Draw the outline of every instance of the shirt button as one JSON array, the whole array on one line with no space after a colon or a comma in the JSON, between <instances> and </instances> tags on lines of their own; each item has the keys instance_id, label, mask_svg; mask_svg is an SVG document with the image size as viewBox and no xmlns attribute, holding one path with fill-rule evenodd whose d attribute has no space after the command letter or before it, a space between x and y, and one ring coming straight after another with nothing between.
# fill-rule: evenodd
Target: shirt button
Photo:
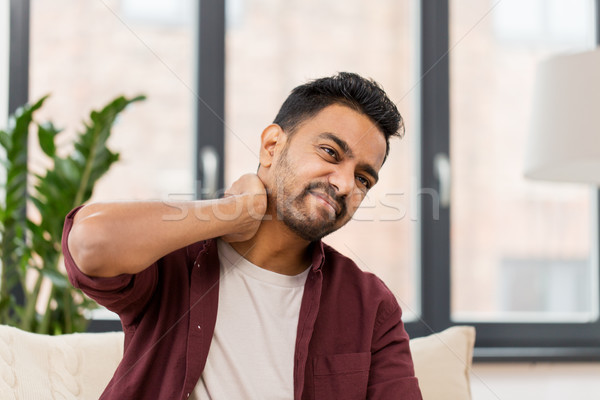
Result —
<instances>
[{"instance_id":1,"label":"shirt button","mask_svg":"<svg viewBox=\"0 0 600 400\"><path fill-rule=\"evenodd\" d=\"M185 396L189 398L190 397L190 393L186 393L188 394Z\"/></svg>"},{"instance_id":2,"label":"shirt button","mask_svg":"<svg viewBox=\"0 0 600 400\"><path fill-rule=\"evenodd\" d=\"M201 329L201 326L200 325L196 326L199 328L197 329Z\"/></svg>"}]
</instances>

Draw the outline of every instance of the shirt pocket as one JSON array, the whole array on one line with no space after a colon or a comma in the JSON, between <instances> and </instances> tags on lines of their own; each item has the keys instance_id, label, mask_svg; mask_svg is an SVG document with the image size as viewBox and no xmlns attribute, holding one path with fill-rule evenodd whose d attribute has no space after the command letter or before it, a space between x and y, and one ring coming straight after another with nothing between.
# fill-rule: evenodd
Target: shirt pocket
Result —
<instances>
[{"instance_id":1,"label":"shirt pocket","mask_svg":"<svg viewBox=\"0 0 600 400\"><path fill-rule=\"evenodd\" d=\"M362 353L353 353L329 355L317 357L313 359L315 398L317 400L362 400L366 399L367 389L371 359L371 352L364 352Z\"/></svg>"}]
</instances>

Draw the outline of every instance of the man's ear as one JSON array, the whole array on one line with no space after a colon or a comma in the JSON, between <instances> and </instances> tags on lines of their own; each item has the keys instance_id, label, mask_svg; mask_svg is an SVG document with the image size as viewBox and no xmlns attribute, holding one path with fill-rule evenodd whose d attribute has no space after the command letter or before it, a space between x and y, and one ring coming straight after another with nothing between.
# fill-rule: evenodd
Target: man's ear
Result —
<instances>
[{"instance_id":1,"label":"man's ear","mask_svg":"<svg viewBox=\"0 0 600 400\"><path fill-rule=\"evenodd\" d=\"M285 134L279 125L275 124L271 124L264 129L261 135L260 160L260 165L266 168L270 167L272 164L276 148L278 144L284 143L285 139Z\"/></svg>"}]
</instances>

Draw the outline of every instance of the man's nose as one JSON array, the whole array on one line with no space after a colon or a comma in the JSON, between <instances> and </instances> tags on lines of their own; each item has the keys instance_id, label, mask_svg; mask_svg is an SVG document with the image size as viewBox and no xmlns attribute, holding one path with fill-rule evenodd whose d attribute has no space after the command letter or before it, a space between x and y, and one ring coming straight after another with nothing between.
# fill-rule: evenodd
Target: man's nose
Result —
<instances>
[{"instance_id":1,"label":"man's nose","mask_svg":"<svg viewBox=\"0 0 600 400\"><path fill-rule=\"evenodd\" d=\"M338 164L336 170L330 174L329 179L330 184L335 187L337 196L346 196L350 195L353 191L355 183L354 182L354 170L349 166L345 166Z\"/></svg>"}]
</instances>

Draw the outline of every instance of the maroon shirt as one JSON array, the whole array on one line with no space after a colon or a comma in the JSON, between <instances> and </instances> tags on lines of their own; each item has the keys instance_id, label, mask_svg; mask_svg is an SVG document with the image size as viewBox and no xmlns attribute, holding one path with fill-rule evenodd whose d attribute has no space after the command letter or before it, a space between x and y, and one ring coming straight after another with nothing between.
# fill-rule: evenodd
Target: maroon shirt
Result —
<instances>
[{"instance_id":1,"label":"maroon shirt","mask_svg":"<svg viewBox=\"0 0 600 400\"><path fill-rule=\"evenodd\" d=\"M125 336L124 357L100 399L186 399L193 390L204 369L214 330L217 314L220 270L216 239L199 242L165 256L138 274L104 278L90 277L79 271L66 245L76 209L66 217L62 245L67 270L71 283L99 303L120 316ZM299 315L294 362L294 400L362 399L401 400L422 400L410 353L409 339L401 320L401 310L393 294L375 275L361 271L351 260L319 241L313 244L312 266L306 282ZM227 384L227 377L223 377L223 384Z\"/></svg>"}]
</instances>

